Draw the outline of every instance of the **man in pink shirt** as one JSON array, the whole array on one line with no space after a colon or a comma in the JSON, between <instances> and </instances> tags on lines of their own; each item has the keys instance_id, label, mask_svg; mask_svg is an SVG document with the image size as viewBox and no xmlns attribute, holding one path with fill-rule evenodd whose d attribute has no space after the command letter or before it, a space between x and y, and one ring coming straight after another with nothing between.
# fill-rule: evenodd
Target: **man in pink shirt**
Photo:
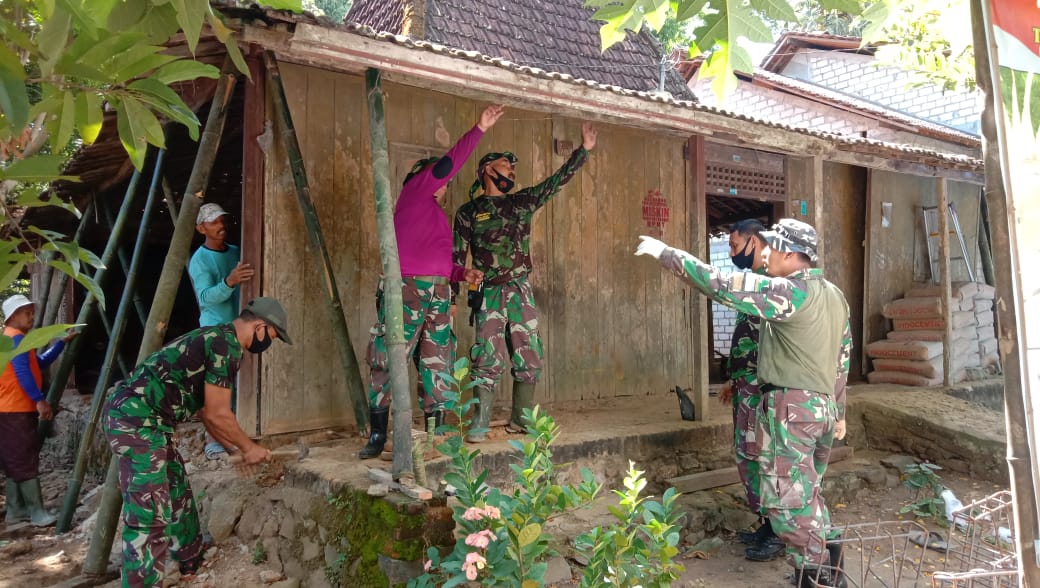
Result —
<instances>
[{"instance_id":1,"label":"man in pink shirt","mask_svg":"<svg viewBox=\"0 0 1040 588\"><path fill-rule=\"evenodd\" d=\"M403 285L404 334L408 344L408 356L418 344L420 382L426 393L422 401L427 420L433 416L438 425L442 419L440 406L449 387L438 375L450 371L449 360L451 353L450 314L451 282L479 283L483 277L482 272L452 263L453 236L450 223L442 207L448 184L472 153L483 135L503 114L503 106L493 105L484 110L479 120L443 157L423 159L417 162L405 179L395 210L394 219ZM388 356L385 339L385 309L382 282L377 292L377 323L373 328L367 355L370 366L371 381L369 395L371 434L359 457L364 460L380 455L386 442L391 398L389 383Z\"/></svg>"}]
</instances>

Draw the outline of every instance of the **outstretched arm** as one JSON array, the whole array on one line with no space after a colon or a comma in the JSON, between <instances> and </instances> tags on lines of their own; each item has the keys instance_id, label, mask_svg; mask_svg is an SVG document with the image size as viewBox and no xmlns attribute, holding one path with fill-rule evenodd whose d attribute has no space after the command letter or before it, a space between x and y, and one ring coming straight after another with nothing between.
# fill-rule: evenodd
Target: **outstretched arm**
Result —
<instances>
[{"instance_id":1,"label":"outstretched arm","mask_svg":"<svg viewBox=\"0 0 1040 588\"><path fill-rule=\"evenodd\" d=\"M524 191L527 196L527 205L532 212L548 203L577 172L587 161L590 151L595 147L597 138L597 131L591 123L586 121L582 127L582 146L573 152L568 160L555 173L536 185Z\"/></svg>"},{"instance_id":2,"label":"outstretched arm","mask_svg":"<svg viewBox=\"0 0 1040 588\"><path fill-rule=\"evenodd\" d=\"M805 300L805 294L788 279L770 277L747 272L723 273L713 266L706 264L687 252L669 247L659 240L642 235L635 255L650 255L658 259L661 265L717 302L743 313L775 321L781 321L790 318Z\"/></svg>"}]
</instances>

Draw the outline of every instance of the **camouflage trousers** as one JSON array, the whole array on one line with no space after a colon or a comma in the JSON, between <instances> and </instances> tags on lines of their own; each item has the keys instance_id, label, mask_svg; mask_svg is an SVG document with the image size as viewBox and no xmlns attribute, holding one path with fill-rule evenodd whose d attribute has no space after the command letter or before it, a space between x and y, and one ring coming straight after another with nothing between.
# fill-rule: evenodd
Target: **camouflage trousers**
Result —
<instances>
[{"instance_id":1,"label":"camouflage trousers","mask_svg":"<svg viewBox=\"0 0 1040 588\"><path fill-rule=\"evenodd\" d=\"M477 314L475 342L470 351L471 363L471 376L474 381L482 381L481 388L494 391L504 371L507 359L511 356L513 377L516 382L535 383L541 375L543 347L538 332L537 311L532 289L525 277L502 285L485 285L482 310Z\"/></svg>"},{"instance_id":2,"label":"camouflage trousers","mask_svg":"<svg viewBox=\"0 0 1040 588\"><path fill-rule=\"evenodd\" d=\"M181 563L202 556L203 545L197 509L187 478L184 464L173 444L170 433L150 428L126 430L110 414L105 425L109 446L118 458L119 479L123 500L123 545L122 586L136 588L162 585L168 554Z\"/></svg>"},{"instance_id":3,"label":"camouflage trousers","mask_svg":"<svg viewBox=\"0 0 1040 588\"><path fill-rule=\"evenodd\" d=\"M418 357L419 385L425 392L422 399L423 409L428 412L433 411L444 402L444 394L451 388L439 375L449 372L453 345L450 324L450 287L446 281L441 285L409 277L403 279L402 298L404 336L407 342L407 355L411 356L417 347ZM369 395L370 408L388 408L391 403L389 362L386 341L385 308L382 283L377 293L377 323L372 329L367 354L371 376Z\"/></svg>"},{"instance_id":4,"label":"camouflage trousers","mask_svg":"<svg viewBox=\"0 0 1040 588\"><path fill-rule=\"evenodd\" d=\"M758 466L760 500L774 531L786 543L789 560L797 568L822 565L827 562L825 529L830 526L830 516L820 490L820 482L826 470L834 436L837 408L833 396L800 389L775 388L768 391L762 391L754 430L747 435L745 447L749 456L754 455Z\"/></svg>"},{"instance_id":5,"label":"camouflage trousers","mask_svg":"<svg viewBox=\"0 0 1040 588\"><path fill-rule=\"evenodd\" d=\"M755 438L756 417L761 401L757 381L749 381L739 377L733 384L733 413L735 444L735 459L738 473L745 490L749 509L756 514L766 515L761 505L760 488L760 468L757 460L759 452L754 448L749 452L748 437Z\"/></svg>"}]
</instances>

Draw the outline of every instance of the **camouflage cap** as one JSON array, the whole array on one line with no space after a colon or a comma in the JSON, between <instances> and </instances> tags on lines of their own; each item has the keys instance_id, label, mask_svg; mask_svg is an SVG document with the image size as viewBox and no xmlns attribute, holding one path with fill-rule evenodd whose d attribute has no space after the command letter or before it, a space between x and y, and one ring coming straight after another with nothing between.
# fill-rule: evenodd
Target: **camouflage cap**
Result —
<instances>
[{"instance_id":1,"label":"camouflage cap","mask_svg":"<svg viewBox=\"0 0 1040 588\"><path fill-rule=\"evenodd\" d=\"M286 331L287 319L287 314L283 307L276 299L269 297L259 297L250 301L244 309L249 311L269 324L274 327L280 339L291 346L292 342Z\"/></svg>"},{"instance_id":2,"label":"camouflage cap","mask_svg":"<svg viewBox=\"0 0 1040 588\"><path fill-rule=\"evenodd\" d=\"M794 252L806 254L814 262L818 260L816 251L818 239L816 230L810 225L802 221L785 217L772 226L771 230L762 232L762 236L772 249L783 252Z\"/></svg>"}]
</instances>

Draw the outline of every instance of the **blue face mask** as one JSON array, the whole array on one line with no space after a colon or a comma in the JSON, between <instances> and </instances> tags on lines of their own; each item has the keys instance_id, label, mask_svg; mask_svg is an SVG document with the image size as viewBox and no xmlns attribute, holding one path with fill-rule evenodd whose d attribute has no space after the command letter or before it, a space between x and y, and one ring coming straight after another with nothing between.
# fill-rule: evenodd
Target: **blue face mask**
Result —
<instances>
[{"instance_id":1,"label":"blue face mask","mask_svg":"<svg viewBox=\"0 0 1040 588\"><path fill-rule=\"evenodd\" d=\"M753 266L755 256L755 252L752 246L752 239L749 239L741 252L736 255L730 257L734 266L742 270L751 270Z\"/></svg>"}]
</instances>

